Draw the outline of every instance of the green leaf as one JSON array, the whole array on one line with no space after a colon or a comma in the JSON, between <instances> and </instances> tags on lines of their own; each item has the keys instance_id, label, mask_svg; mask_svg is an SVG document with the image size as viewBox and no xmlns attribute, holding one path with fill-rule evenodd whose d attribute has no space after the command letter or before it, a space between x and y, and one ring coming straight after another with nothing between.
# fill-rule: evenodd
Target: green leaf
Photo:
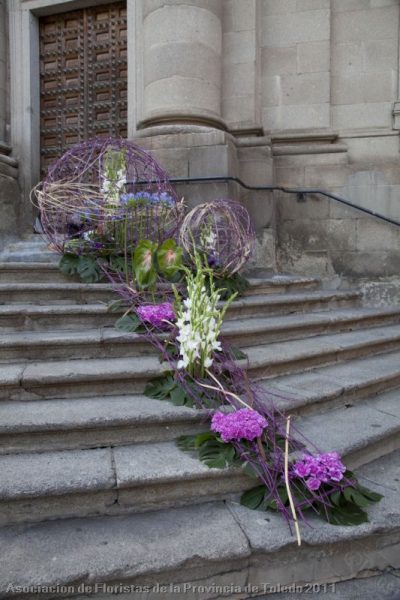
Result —
<instances>
[{"instance_id":1,"label":"green leaf","mask_svg":"<svg viewBox=\"0 0 400 600\"><path fill-rule=\"evenodd\" d=\"M185 390L181 387L177 386L171 390L169 395L170 397L171 402L176 406L183 406L187 403L187 398Z\"/></svg>"},{"instance_id":2,"label":"green leaf","mask_svg":"<svg viewBox=\"0 0 400 600\"><path fill-rule=\"evenodd\" d=\"M182 268L182 248L178 246L173 239L167 239L158 249L156 254L157 262L160 273L168 279L173 279Z\"/></svg>"},{"instance_id":3,"label":"green leaf","mask_svg":"<svg viewBox=\"0 0 400 600\"><path fill-rule=\"evenodd\" d=\"M239 295L243 294L247 290L249 286L249 282L242 276L237 273L229 277L220 277L216 276L214 279L214 285L216 289L220 291L221 300L225 300L231 297L235 293Z\"/></svg>"},{"instance_id":4,"label":"green leaf","mask_svg":"<svg viewBox=\"0 0 400 600\"><path fill-rule=\"evenodd\" d=\"M196 441L197 435L191 435L187 436L181 436L178 438L176 442L179 449L183 451L194 451L196 448Z\"/></svg>"},{"instance_id":5,"label":"green leaf","mask_svg":"<svg viewBox=\"0 0 400 600\"><path fill-rule=\"evenodd\" d=\"M258 486L247 491L243 493L240 500L240 504L254 510L258 509L264 500L266 493L266 488L263 484L262 486Z\"/></svg>"},{"instance_id":6,"label":"green leaf","mask_svg":"<svg viewBox=\"0 0 400 600\"><path fill-rule=\"evenodd\" d=\"M115 326L118 330L131 333L136 331L141 324L139 317L135 314L129 314L123 316L116 321Z\"/></svg>"},{"instance_id":7,"label":"green leaf","mask_svg":"<svg viewBox=\"0 0 400 600\"><path fill-rule=\"evenodd\" d=\"M384 496L376 492L374 492L368 488L358 485L357 489L358 489L359 492L371 502L375 503L380 501L383 497Z\"/></svg>"},{"instance_id":8,"label":"green leaf","mask_svg":"<svg viewBox=\"0 0 400 600\"><path fill-rule=\"evenodd\" d=\"M201 433L195 436L195 447L198 448L207 441L212 440L216 440L216 434L213 432L209 431L207 432Z\"/></svg>"},{"instance_id":9,"label":"green leaf","mask_svg":"<svg viewBox=\"0 0 400 600\"><path fill-rule=\"evenodd\" d=\"M225 443L219 440L216 433L208 431L192 436L182 436L178 441L178 446L181 450L188 451L197 451L200 460L210 468L225 468L235 464L236 460L236 453L235 449L231 444Z\"/></svg>"},{"instance_id":10,"label":"green leaf","mask_svg":"<svg viewBox=\"0 0 400 600\"><path fill-rule=\"evenodd\" d=\"M171 373L166 375L155 379L153 381L147 384L144 391L144 395L151 398L160 399L164 399L169 396L170 392L176 387L176 383Z\"/></svg>"},{"instance_id":11,"label":"green leaf","mask_svg":"<svg viewBox=\"0 0 400 600\"><path fill-rule=\"evenodd\" d=\"M350 487L346 487L343 491L343 496L346 501L355 505L362 508L369 506L369 500L365 496L360 493L354 488Z\"/></svg>"},{"instance_id":12,"label":"green leaf","mask_svg":"<svg viewBox=\"0 0 400 600\"><path fill-rule=\"evenodd\" d=\"M136 247L133 258L133 265L137 284L140 289L144 289L153 286L157 279L157 274L154 263L154 254L158 245L150 240L141 240Z\"/></svg>"},{"instance_id":13,"label":"green leaf","mask_svg":"<svg viewBox=\"0 0 400 600\"><path fill-rule=\"evenodd\" d=\"M333 525L346 526L354 526L359 525L368 521L368 514L359 507L352 504L347 504L346 506L336 507L320 511L321 516L325 517L329 523Z\"/></svg>"},{"instance_id":14,"label":"green leaf","mask_svg":"<svg viewBox=\"0 0 400 600\"><path fill-rule=\"evenodd\" d=\"M331 503L337 506L340 506L341 498L342 498L342 494L340 490L337 490L329 496Z\"/></svg>"},{"instance_id":15,"label":"green leaf","mask_svg":"<svg viewBox=\"0 0 400 600\"><path fill-rule=\"evenodd\" d=\"M244 473L250 477L251 477L258 480L258 475L253 466L252 467L252 463L247 462L243 465L242 469Z\"/></svg>"},{"instance_id":16,"label":"green leaf","mask_svg":"<svg viewBox=\"0 0 400 600\"><path fill-rule=\"evenodd\" d=\"M206 464L210 468L225 468L233 464L236 455L234 447L229 444L222 444L218 440L209 439L201 444L198 449L200 460Z\"/></svg>"},{"instance_id":17,"label":"green leaf","mask_svg":"<svg viewBox=\"0 0 400 600\"><path fill-rule=\"evenodd\" d=\"M235 346L231 346L230 349L232 355L235 360L241 360L246 359L249 357L245 353Z\"/></svg>"},{"instance_id":18,"label":"green leaf","mask_svg":"<svg viewBox=\"0 0 400 600\"><path fill-rule=\"evenodd\" d=\"M126 261L124 257L120 256L110 255L109 257L109 261L110 265L115 271L119 271L124 274L126 273Z\"/></svg>"},{"instance_id":19,"label":"green leaf","mask_svg":"<svg viewBox=\"0 0 400 600\"><path fill-rule=\"evenodd\" d=\"M78 268L79 258L76 254L65 253L62 257L59 262L59 267L62 273L69 275L74 275L78 273Z\"/></svg>"},{"instance_id":20,"label":"green leaf","mask_svg":"<svg viewBox=\"0 0 400 600\"><path fill-rule=\"evenodd\" d=\"M83 281L87 283L93 283L99 281L102 277L102 273L97 262L97 258L87 255L80 255L78 262L78 273Z\"/></svg>"},{"instance_id":21,"label":"green leaf","mask_svg":"<svg viewBox=\"0 0 400 600\"><path fill-rule=\"evenodd\" d=\"M115 300L111 302L110 302L108 306L108 310L111 312L120 312L126 305L125 301L123 300Z\"/></svg>"}]
</instances>

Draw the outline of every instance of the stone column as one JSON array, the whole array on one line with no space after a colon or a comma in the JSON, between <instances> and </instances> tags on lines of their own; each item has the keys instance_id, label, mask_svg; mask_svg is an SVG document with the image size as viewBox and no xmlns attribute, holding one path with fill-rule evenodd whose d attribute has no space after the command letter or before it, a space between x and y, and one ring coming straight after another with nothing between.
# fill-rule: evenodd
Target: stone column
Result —
<instances>
[{"instance_id":1,"label":"stone column","mask_svg":"<svg viewBox=\"0 0 400 600\"><path fill-rule=\"evenodd\" d=\"M8 133L7 129L8 117L8 96L7 91L8 87L8 29L7 25L8 19L6 0L0 0L0 252L9 240L13 239L19 234L18 217L18 213L20 206L20 193L17 181L18 173L18 164L16 160L10 156L11 149L8 143Z\"/></svg>"},{"instance_id":2,"label":"stone column","mask_svg":"<svg viewBox=\"0 0 400 600\"><path fill-rule=\"evenodd\" d=\"M138 125L139 129L157 125L177 125L181 124L200 125L221 129L225 129L221 114L221 74L222 28L221 17L223 4L222 0L143 0L143 42L144 46L143 101L142 119Z\"/></svg>"},{"instance_id":3,"label":"stone column","mask_svg":"<svg viewBox=\"0 0 400 600\"><path fill-rule=\"evenodd\" d=\"M5 144L6 124L6 78L7 72L6 49L6 13L5 0L0 0L0 153Z\"/></svg>"}]
</instances>

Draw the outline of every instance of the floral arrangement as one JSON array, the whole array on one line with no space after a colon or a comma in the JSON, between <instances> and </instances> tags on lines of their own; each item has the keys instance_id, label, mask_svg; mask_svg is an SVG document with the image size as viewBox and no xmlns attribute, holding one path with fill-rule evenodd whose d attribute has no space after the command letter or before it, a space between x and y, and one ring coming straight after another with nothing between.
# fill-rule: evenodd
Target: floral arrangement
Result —
<instances>
[{"instance_id":1,"label":"floral arrangement","mask_svg":"<svg viewBox=\"0 0 400 600\"><path fill-rule=\"evenodd\" d=\"M182 220L182 208L165 175L152 158L129 142L121 140L95 140L70 149L50 171L45 181L35 191L46 233L56 248L64 253L59 265L65 273L77 274L85 281L97 281L105 274L117 284L121 299L113 303L113 311L129 306L117 323L118 329L143 332L159 352L166 369L164 374L147 385L145 392L149 397L171 401L176 405L207 409L210 417L210 430L193 436L182 436L177 442L182 451L196 452L201 461L213 468L237 467L258 481L255 487L243 493L240 503L252 509L280 511L290 525L294 525L298 543L301 544L300 521L305 521L305 511L311 510L335 525L355 525L369 520L365 509L369 503L379 501L381 496L361 486L336 452L309 454L299 432L291 432L291 419L272 406L267 392L251 382L239 362L245 356L220 338L225 311L246 284L239 272L252 253L255 237L248 213L238 202L219 200L196 207Z\"/></svg>"},{"instance_id":2,"label":"floral arrangement","mask_svg":"<svg viewBox=\"0 0 400 600\"><path fill-rule=\"evenodd\" d=\"M196 206L185 217L180 229L179 240L187 255L191 257L196 253L202 255L205 262L213 269L214 273L220 276L232 276L242 268L253 254L255 241L255 231L248 212L243 205L236 201L225 199L217 199L217 200Z\"/></svg>"}]
</instances>

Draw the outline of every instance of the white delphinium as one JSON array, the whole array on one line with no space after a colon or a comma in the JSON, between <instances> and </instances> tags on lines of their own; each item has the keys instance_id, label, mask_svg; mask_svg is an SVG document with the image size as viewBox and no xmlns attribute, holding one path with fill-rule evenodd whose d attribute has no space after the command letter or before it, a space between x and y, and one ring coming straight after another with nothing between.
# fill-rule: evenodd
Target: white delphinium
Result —
<instances>
[{"instance_id":1,"label":"white delphinium","mask_svg":"<svg viewBox=\"0 0 400 600\"><path fill-rule=\"evenodd\" d=\"M177 369L185 369L192 375L204 376L205 369L211 368L213 361L213 353L222 349L219 337L224 316L229 304L234 300L235 294L224 304L223 308L219 308L220 294L215 288L212 275L212 270L202 265L200 257L195 255L196 272L194 275L190 270L186 271L187 298L183 300L176 294L176 309L177 319L176 324L179 330L178 337L180 357L177 365ZM207 278L209 282L208 291L206 286Z\"/></svg>"}]
</instances>

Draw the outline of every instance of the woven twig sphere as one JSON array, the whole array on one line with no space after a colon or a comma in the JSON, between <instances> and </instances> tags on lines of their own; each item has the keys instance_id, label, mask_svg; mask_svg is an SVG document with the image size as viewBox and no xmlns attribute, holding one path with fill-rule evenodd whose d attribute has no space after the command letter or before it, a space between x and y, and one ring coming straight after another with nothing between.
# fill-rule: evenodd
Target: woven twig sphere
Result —
<instances>
[{"instance_id":1,"label":"woven twig sphere","mask_svg":"<svg viewBox=\"0 0 400 600\"><path fill-rule=\"evenodd\" d=\"M176 237L182 218L182 208L165 172L149 154L128 140L108 138L96 138L73 146L50 168L46 177L34 190L34 200L40 210L42 223L45 234L56 249L63 253L65 243L74 238L84 238L86 234L99 233L110 237L110 243L115 244L119 243L114 234L115 224L126 222L126 238L133 243L141 239L149 239L160 242L170 237Z\"/></svg>"},{"instance_id":2,"label":"woven twig sphere","mask_svg":"<svg viewBox=\"0 0 400 600\"><path fill-rule=\"evenodd\" d=\"M209 265L218 273L229 276L239 271L246 263L252 255L255 245L255 231L249 214L246 208L237 201L226 199L218 199L214 201L196 206L185 217L180 230L180 242L189 256L193 256L195 250L206 256Z\"/></svg>"}]
</instances>

